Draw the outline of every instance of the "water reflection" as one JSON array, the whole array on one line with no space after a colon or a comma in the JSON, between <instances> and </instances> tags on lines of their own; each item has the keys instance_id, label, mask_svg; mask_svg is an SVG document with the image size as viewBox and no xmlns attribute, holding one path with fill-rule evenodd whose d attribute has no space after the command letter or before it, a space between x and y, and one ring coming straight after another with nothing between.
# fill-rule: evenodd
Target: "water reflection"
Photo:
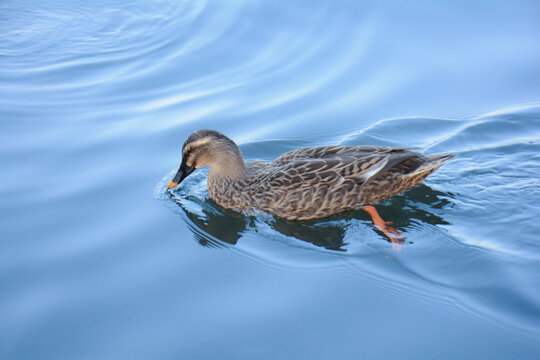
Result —
<instances>
[{"instance_id":1,"label":"water reflection","mask_svg":"<svg viewBox=\"0 0 540 360\"><path fill-rule=\"evenodd\" d=\"M344 240L349 224L353 221L358 220L377 231L372 224L368 214L363 211L352 211L318 220L296 221L276 218L269 215L253 216L248 216L221 207L208 197L202 198L169 191L169 196L180 208L185 216L189 226L197 241L203 246L220 247L224 244L236 245L246 230L257 232L257 222L263 222L276 232L329 250L346 252L348 243ZM427 223L434 225L448 224L442 216L439 210L451 204L448 198L449 194L435 190L425 185L420 185L405 193L391 198L377 205L378 210L383 218L391 220L398 229L406 232L409 227L418 222ZM380 236L386 241L390 242L386 236Z\"/></svg>"}]
</instances>

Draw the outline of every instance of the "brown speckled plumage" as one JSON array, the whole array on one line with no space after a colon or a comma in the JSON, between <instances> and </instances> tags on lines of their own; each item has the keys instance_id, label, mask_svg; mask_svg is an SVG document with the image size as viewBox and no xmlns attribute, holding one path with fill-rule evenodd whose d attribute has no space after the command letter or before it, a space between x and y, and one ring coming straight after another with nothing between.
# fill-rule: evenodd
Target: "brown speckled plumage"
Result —
<instances>
[{"instance_id":1,"label":"brown speckled plumage","mask_svg":"<svg viewBox=\"0 0 540 360\"><path fill-rule=\"evenodd\" d=\"M324 217L344 211L362 208L409 189L418 184L454 155L425 155L402 148L387 148L372 146L328 146L303 148L285 153L270 163L262 161L245 162L239 149L235 143L220 133L212 130L201 130L192 134L184 143L182 165L171 186L175 186L193 170L205 166L211 166L208 176L208 191L211 198L226 209L246 210L255 208L283 218L301 220Z\"/></svg>"}]
</instances>

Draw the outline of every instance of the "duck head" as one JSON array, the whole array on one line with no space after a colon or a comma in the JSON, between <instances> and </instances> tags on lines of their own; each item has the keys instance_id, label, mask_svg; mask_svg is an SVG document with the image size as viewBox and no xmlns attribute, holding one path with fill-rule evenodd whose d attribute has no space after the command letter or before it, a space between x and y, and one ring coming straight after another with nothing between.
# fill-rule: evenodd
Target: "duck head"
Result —
<instances>
[{"instance_id":1,"label":"duck head","mask_svg":"<svg viewBox=\"0 0 540 360\"><path fill-rule=\"evenodd\" d=\"M245 166L243 157L237 145L230 139L219 132L212 130L199 130L190 135L183 145L182 150L182 161L179 169L173 179L168 185L169 189L177 186L190 174L195 170L202 167L210 166L214 172L221 174L245 174Z\"/></svg>"}]
</instances>

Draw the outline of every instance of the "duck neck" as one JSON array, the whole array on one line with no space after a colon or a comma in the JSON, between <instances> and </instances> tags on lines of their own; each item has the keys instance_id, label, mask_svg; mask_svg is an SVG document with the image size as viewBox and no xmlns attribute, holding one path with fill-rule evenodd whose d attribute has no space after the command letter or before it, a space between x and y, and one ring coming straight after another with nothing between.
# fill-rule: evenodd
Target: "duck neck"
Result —
<instances>
[{"instance_id":1,"label":"duck neck","mask_svg":"<svg viewBox=\"0 0 540 360\"><path fill-rule=\"evenodd\" d=\"M215 179L222 178L222 179L239 180L245 179L247 173L246 166L242 155L239 150L229 153L231 154L224 154L221 159L210 166L209 174L209 178Z\"/></svg>"},{"instance_id":2,"label":"duck neck","mask_svg":"<svg viewBox=\"0 0 540 360\"><path fill-rule=\"evenodd\" d=\"M221 166L211 166L209 172L209 176L223 178L236 179L240 180L246 178L246 167L242 160L242 163L219 164Z\"/></svg>"},{"instance_id":3,"label":"duck neck","mask_svg":"<svg viewBox=\"0 0 540 360\"><path fill-rule=\"evenodd\" d=\"M235 207L235 199L238 198L238 194L242 192L247 174L246 167L242 158L241 157L235 161L230 161L222 163L216 166L211 166L207 177L208 192L211 198L219 204L227 208Z\"/></svg>"}]
</instances>

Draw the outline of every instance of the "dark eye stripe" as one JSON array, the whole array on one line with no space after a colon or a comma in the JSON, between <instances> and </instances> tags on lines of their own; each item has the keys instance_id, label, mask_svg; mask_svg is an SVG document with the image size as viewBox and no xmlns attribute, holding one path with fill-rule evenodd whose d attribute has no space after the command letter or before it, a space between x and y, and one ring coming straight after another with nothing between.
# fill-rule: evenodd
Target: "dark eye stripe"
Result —
<instances>
[{"instance_id":1,"label":"dark eye stripe","mask_svg":"<svg viewBox=\"0 0 540 360\"><path fill-rule=\"evenodd\" d=\"M197 148L193 147L191 148L186 152L184 156L187 158L191 155L191 153Z\"/></svg>"}]
</instances>

